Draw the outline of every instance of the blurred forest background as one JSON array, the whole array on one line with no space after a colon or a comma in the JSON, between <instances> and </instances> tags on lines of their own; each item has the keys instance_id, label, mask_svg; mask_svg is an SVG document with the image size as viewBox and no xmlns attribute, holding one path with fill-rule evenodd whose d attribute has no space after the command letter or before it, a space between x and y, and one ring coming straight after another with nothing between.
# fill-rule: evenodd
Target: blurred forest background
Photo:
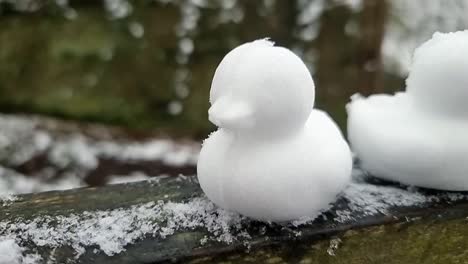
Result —
<instances>
[{"instance_id":1,"label":"blurred forest background","mask_svg":"<svg viewBox=\"0 0 468 264\"><path fill-rule=\"evenodd\" d=\"M202 138L213 128L207 120L208 94L214 70L224 55L232 48L244 42L270 36L278 45L289 47L305 61L312 73L317 87L317 106L330 112L343 128L345 121L344 105L354 93L392 92L403 88L413 49L431 36L434 31L452 31L468 28L468 0L441 1L437 0L261 0L134 0L75 1L71 0L0 0L0 111L11 113L35 113L64 118L113 124L137 130L163 130L175 136Z\"/></svg>"}]
</instances>

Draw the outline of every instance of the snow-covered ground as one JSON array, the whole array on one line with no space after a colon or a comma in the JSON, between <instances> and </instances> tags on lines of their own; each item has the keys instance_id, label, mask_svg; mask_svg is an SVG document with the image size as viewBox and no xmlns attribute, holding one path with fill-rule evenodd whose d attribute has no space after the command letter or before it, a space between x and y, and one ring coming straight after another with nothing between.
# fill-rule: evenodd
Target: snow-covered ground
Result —
<instances>
[{"instance_id":1,"label":"snow-covered ground","mask_svg":"<svg viewBox=\"0 0 468 264\"><path fill-rule=\"evenodd\" d=\"M112 160L117 164L131 164L134 168L127 169L126 174L109 175L104 182L113 183L148 179L153 176L138 170L137 163L146 163L150 166L163 166L159 173L165 174L164 168L170 168L176 171L181 167L195 167L200 147L199 142L179 141L158 138L139 141L123 140L97 140L80 133L54 133L40 127L40 119L35 119L13 115L0 115L0 197L15 194L75 188L86 186L86 177L100 166L101 159Z\"/></svg>"}]
</instances>

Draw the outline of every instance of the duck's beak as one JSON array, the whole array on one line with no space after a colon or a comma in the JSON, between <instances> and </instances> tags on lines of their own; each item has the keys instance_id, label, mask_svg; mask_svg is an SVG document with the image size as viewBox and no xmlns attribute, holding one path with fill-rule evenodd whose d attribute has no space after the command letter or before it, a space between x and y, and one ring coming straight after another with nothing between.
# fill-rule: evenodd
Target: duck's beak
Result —
<instances>
[{"instance_id":1,"label":"duck's beak","mask_svg":"<svg viewBox=\"0 0 468 264\"><path fill-rule=\"evenodd\" d=\"M244 128L253 124L253 117L251 107L245 102L234 102L226 98L219 98L211 107L208 111L209 119L212 123L219 127L231 129L240 128Z\"/></svg>"}]
</instances>

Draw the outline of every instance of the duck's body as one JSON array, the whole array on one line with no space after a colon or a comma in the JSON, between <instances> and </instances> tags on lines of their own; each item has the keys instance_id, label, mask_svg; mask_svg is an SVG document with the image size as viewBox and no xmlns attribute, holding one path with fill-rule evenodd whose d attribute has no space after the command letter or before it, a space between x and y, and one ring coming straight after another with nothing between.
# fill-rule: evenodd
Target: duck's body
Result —
<instances>
[{"instance_id":1,"label":"duck's body","mask_svg":"<svg viewBox=\"0 0 468 264\"><path fill-rule=\"evenodd\" d=\"M349 182L351 167L350 151L338 128L330 118L324 112L313 110L303 130L289 137L273 140L260 141L255 139L237 137L228 131L221 129L215 132L205 141L199 158L198 169L199 180L205 191L213 201L220 206L260 220L271 221L285 221L307 217L314 217L320 213L320 209L326 209L336 196Z\"/></svg>"},{"instance_id":2,"label":"duck's body","mask_svg":"<svg viewBox=\"0 0 468 264\"><path fill-rule=\"evenodd\" d=\"M350 180L351 170L351 155L346 142L334 122L325 113L313 109L314 99L314 84L309 72L303 62L289 50L275 46L267 40L260 40L242 45L227 54L216 70L211 89L210 96L211 107L209 111L209 120L220 128L204 142L200 155L197 168L200 184L206 195L219 206L263 221L285 221L294 220L304 217L315 217L330 204Z\"/></svg>"},{"instance_id":3,"label":"duck's body","mask_svg":"<svg viewBox=\"0 0 468 264\"><path fill-rule=\"evenodd\" d=\"M445 34L435 33L433 38L416 50L412 67L407 82L407 91L393 95L374 95L367 98L356 96L348 106L348 136L352 149L361 162L361 166L375 176L411 185L444 190L468 190L468 106L465 102L468 98L468 31Z\"/></svg>"},{"instance_id":4,"label":"duck's body","mask_svg":"<svg viewBox=\"0 0 468 264\"><path fill-rule=\"evenodd\" d=\"M432 115L419 111L405 92L396 96L384 95L371 96L366 99L357 97L348 107L348 137L354 152L360 160L362 168L374 175L389 180L422 187L447 190L468 190L468 122L464 122L439 116Z\"/></svg>"}]
</instances>

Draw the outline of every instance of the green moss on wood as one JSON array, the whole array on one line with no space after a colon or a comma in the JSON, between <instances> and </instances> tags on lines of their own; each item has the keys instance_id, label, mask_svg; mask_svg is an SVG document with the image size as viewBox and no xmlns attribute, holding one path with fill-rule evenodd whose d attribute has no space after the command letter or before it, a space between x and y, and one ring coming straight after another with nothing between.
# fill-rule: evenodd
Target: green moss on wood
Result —
<instances>
[{"instance_id":1,"label":"green moss on wood","mask_svg":"<svg viewBox=\"0 0 468 264\"><path fill-rule=\"evenodd\" d=\"M290 263L313 264L363 264L382 263L391 264L414 263L426 264L466 263L468 256L468 223L467 219L439 220L426 220L371 227L357 230L350 230L343 233L334 238L317 241L305 241L282 243L266 248L233 254L227 254L219 256L208 256L191 260L190 263L228 263L232 264L243 263ZM338 245L336 249L331 249L333 244Z\"/></svg>"}]
</instances>

